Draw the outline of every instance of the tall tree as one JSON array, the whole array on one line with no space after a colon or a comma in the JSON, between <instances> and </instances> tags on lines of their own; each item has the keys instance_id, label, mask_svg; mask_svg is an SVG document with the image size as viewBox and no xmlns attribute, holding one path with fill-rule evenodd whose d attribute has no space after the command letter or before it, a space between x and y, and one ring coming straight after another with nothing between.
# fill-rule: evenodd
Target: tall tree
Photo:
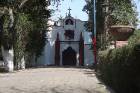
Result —
<instances>
[{"instance_id":1,"label":"tall tree","mask_svg":"<svg viewBox=\"0 0 140 93\"><path fill-rule=\"evenodd\" d=\"M36 59L40 56L46 41L46 34L47 24L47 20L50 15L50 10L49 10L46 8L50 5L51 1L57 3L58 5L59 1L60 0L3 0L1 1L0 2L0 13L2 14L1 21L2 19L1 23L2 27L4 26L4 22L6 29L2 28L4 30L3 32L7 31L9 33L5 34L9 37L8 40L6 44L9 44L10 43L14 50L14 61L15 69L20 69L21 67L21 61L24 56L26 56L27 59L30 56L27 56L27 52L32 55L35 55ZM7 40L6 38L3 38L3 40ZM8 41L14 41L11 43L9 42Z\"/></svg>"},{"instance_id":2,"label":"tall tree","mask_svg":"<svg viewBox=\"0 0 140 93\"><path fill-rule=\"evenodd\" d=\"M25 13L29 15L29 20L34 24L32 25L33 27L32 31L29 32L28 37L28 41L26 47L26 53L27 53L31 56L35 56L36 62L37 60L37 59L41 54L45 45L46 41L46 37L47 25L47 21L50 16L50 10L47 9L47 6L51 3L45 0L29 0L26 5L26 7L25 5L23 9L24 13ZM29 59L31 59L30 57Z\"/></svg>"},{"instance_id":3,"label":"tall tree","mask_svg":"<svg viewBox=\"0 0 140 93\"><path fill-rule=\"evenodd\" d=\"M96 10L97 16L96 15L97 20L96 18L97 26L97 38L98 42L97 43L97 47L100 49L106 49L107 43L108 39L106 38L107 36L105 35L107 31L109 28L109 26L114 25L131 25L135 26L137 21L137 17L135 16L137 16L136 9L134 2L130 0L97 0L96 2L96 6L97 12ZM87 25L88 31L92 31L93 27L93 21L92 23L93 17L92 19L93 15L93 11L92 13L93 5L93 0L85 0L87 4L84 6L83 10L87 12L89 16L89 20Z\"/></svg>"},{"instance_id":4,"label":"tall tree","mask_svg":"<svg viewBox=\"0 0 140 93\"><path fill-rule=\"evenodd\" d=\"M24 56L23 52L25 48L24 47L23 41L22 41L24 37L23 32L24 34L23 30L23 26L25 28L27 25L21 22L27 22L23 19L25 19L25 17L21 17L20 12L23 7L28 0L2 0L1 2L0 0L1 10L1 16L2 14L1 19L3 24L1 24L3 28L1 28L2 30L2 36L1 34L2 38L2 44L6 50L8 50L12 48L13 48L14 52L14 61L15 69L16 69L20 68L19 64L21 61L21 60ZM19 40L21 41L19 45ZM11 60L12 62L12 59Z\"/></svg>"}]
</instances>

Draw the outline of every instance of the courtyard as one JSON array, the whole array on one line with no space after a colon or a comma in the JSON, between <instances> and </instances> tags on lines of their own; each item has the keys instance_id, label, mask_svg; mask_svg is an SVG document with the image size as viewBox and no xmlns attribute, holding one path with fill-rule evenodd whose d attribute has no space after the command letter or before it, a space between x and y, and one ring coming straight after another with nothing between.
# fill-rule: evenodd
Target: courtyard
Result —
<instances>
[{"instance_id":1,"label":"courtyard","mask_svg":"<svg viewBox=\"0 0 140 93\"><path fill-rule=\"evenodd\" d=\"M90 69L82 68L73 68L55 67L49 67L45 68L29 69L27 69L22 71L16 71L12 73L0 73L0 93L112 93L109 88L108 88L102 83L98 80L96 76L94 71Z\"/></svg>"}]
</instances>

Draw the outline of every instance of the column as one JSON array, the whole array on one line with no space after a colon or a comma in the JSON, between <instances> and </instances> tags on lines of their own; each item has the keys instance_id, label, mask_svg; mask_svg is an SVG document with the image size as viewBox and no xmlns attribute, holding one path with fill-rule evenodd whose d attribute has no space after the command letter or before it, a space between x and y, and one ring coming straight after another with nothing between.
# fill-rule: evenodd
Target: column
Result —
<instances>
[{"instance_id":1,"label":"column","mask_svg":"<svg viewBox=\"0 0 140 93\"><path fill-rule=\"evenodd\" d=\"M82 32L80 36L79 49L79 66L84 66L84 40L82 36Z\"/></svg>"},{"instance_id":2,"label":"column","mask_svg":"<svg viewBox=\"0 0 140 93\"><path fill-rule=\"evenodd\" d=\"M60 45L59 34L57 32L57 37L55 43L55 65L59 66L60 64Z\"/></svg>"}]
</instances>

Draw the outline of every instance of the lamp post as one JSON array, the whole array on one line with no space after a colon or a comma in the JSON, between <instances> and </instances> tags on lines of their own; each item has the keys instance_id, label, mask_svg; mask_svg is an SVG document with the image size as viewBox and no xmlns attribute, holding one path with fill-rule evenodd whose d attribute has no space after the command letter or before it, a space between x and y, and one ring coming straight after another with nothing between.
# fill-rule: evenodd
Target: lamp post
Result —
<instances>
[{"instance_id":1,"label":"lamp post","mask_svg":"<svg viewBox=\"0 0 140 93\"><path fill-rule=\"evenodd\" d=\"M97 54L96 41L96 0L93 0L93 29L92 33L93 39L92 37L93 42L93 46L94 60L94 65L98 64L97 63Z\"/></svg>"}]
</instances>

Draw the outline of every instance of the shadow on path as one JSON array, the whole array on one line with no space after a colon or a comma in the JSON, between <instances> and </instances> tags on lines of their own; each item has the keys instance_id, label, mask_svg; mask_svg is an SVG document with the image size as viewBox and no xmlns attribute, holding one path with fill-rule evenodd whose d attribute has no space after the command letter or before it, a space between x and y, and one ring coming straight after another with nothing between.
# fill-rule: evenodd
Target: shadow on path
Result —
<instances>
[{"instance_id":1,"label":"shadow on path","mask_svg":"<svg viewBox=\"0 0 140 93\"><path fill-rule=\"evenodd\" d=\"M88 76L89 77L96 77L98 79L99 83L97 84L101 85L105 86L105 87L109 92L110 93L114 93L116 92L109 87L110 86L105 85L105 83L103 83L101 79L99 79L95 71L95 69L90 69L88 70L84 70L84 74Z\"/></svg>"}]
</instances>

